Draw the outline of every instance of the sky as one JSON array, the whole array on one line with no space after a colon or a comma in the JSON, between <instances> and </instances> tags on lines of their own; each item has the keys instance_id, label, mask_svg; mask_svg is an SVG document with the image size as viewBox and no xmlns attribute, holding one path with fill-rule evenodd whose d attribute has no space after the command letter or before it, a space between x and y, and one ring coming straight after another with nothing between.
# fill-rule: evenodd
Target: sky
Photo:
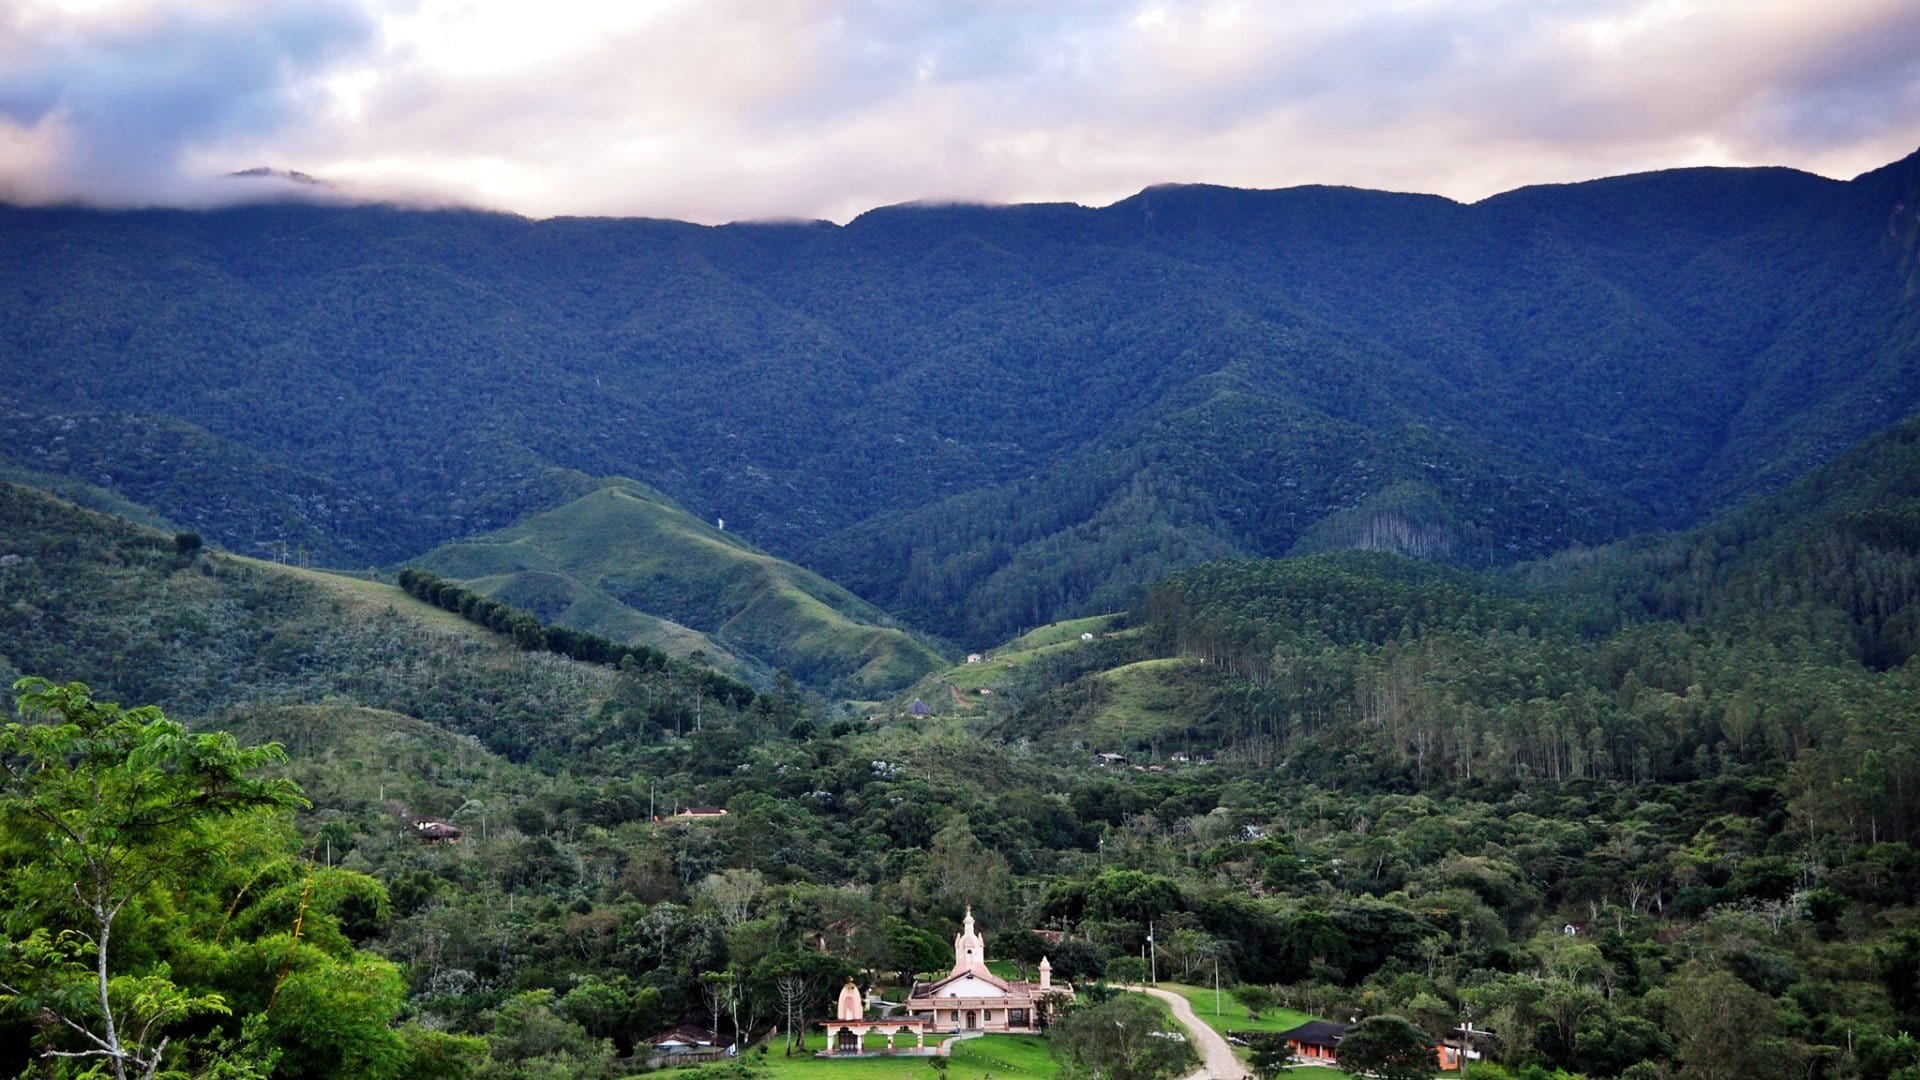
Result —
<instances>
[{"instance_id":1,"label":"sky","mask_svg":"<svg viewBox=\"0 0 1920 1080\"><path fill-rule=\"evenodd\" d=\"M660 216L712 223L744 219L849 218L871 207L915 200L1108 204L1155 183L1205 182L1266 189L1314 182L1442 194L1467 202L1519 186L1692 165L1786 165L1845 179L1920 149L1920 2L1912 0L648 0L3 0L0 4L0 200L128 205L204 205L278 192L279 182L225 177L252 166L297 170L325 179L333 196L474 205L532 215Z\"/></svg>"}]
</instances>

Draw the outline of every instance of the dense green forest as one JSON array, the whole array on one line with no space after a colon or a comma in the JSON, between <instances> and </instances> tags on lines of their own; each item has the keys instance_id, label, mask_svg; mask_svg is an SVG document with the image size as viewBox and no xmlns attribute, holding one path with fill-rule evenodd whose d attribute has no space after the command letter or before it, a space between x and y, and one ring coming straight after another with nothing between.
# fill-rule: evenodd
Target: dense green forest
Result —
<instances>
[{"instance_id":1,"label":"dense green forest","mask_svg":"<svg viewBox=\"0 0 1920 1080\"><path fill-rule=\"evenodd\" d=\"M1491 573L1366 551L1208 564L1167 576L1124 613L1035 633L924 681L891 705L855 708L808 695L789 679L749 699L724 693L728 681L640 651L610 666L550 653L510 608L419 573L399 586L241 559L15 487L0 489L0 605L7 672L90 682L94 701L151 702L199 729L284 744L287 760L258 774L294 780L307 806L259 808L280 823L247 859L269 866L263 895L209 869L191 897L142 894L129 909L125 971L244 1007L177 1019L182 1054L267 1061L259 1075L611 1076L633 1069L641 1038L681 1020L761 1033L784 1017L783 985L816 1017L848 974L886 991L947 963L944 937L971 906L997 959L1030 965L1043 953L1094 1002L1101 976L1133 977L1151 923L1156 974L1197 987L1215 975L1259 1008L1326 1017L1400 1016L1435 1036L1466 1017L1492 1032L1475 1076L1908 1078L1920 1073L1920 913L1920 798L1918 422L1884 432L1774 496L1697 530L1581 549ZM350 1031L382 1030L378 1060L299 1056L297 1025L327 1005L329 964L381 979ZM289 1006L249 998L265 983L227 955L279 957L288 906L309 889L320 925L313 996ZM207 911L261 909L206 945L208 920L164 921L171 904ZM16 1010L3 1033L14 1068L48 1035ZM424 844L406 820L452 821L467 834L455 845ZM9 817L8 865L35 866L34 850ZM8 893L15 927L53 917ZM725 818L675 818L686 805L726 807ZM1071 930L1050 945L1027 929Z\"/></svg>"},{"instance_id":2,"label":"dense green forest","mask_svg":"<svg viewBox=\"0 0 1920 1080\"><path fill-rule=\"evenodd\" d=\"M837 225L546 220L467 212L279 204L196 212L0 208L0 682L15 688L0 755L0 1073L25 1076L602 1078L648 1068L647 1036L686 1022L756 1047L682 1080L779 1080L820 1067L793 1038L849 978L885 997L947 967L953 925L971 909L1009 974L1046 958L1082 995L1048 1037L948 1061L960 1077L1116 1077L1102 1044L1148 1047L1165 1014L1109 985L1153 976L1194 996L1215 979L1256 1045L1301 1018L1360 1019L1418 1045L1468 1019L1485 1032L1481 1079L1920 1078L1920 218L1920 155L1843 183L1785 170L1685 170L1518 191L1476 203L1341 189L1154 188L1112 206L895 206ZM1138 1054L1131 1080L1167 1080L1186 1054Z\"/></svg>"},{"instance_id":3,"label":"dense green forest","mask_svg":"<svg viewBox=\"0 0 1920 1080\"><path fill-rule=\"evenodd\" d=\"M388 566L579 498L598 476L631 476L780 557L800 561L910 624L978 648L1060 616L1123 609L1169 571L1219 558L1307 553L1360 544L1486 568L1704 519L1781 485L1920 404L1913 207L1919 158L1841 183L1783 169L1692 169L1520 190L1477 203L1331 188L1260 192L1198 186L1153 188L1111 206L894 206L849 222L701 227L667 221L529 220L485 213L272 204L199 212L0 208L1 462L109 490L229 549L255 555L293 549L331 567Z\"/></svg>"}]
</instances>

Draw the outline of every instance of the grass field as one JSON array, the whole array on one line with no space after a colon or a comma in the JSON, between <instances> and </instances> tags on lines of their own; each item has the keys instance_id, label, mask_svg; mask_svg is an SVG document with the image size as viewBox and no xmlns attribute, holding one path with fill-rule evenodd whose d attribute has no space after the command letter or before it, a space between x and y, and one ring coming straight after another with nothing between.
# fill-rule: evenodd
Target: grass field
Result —
<instances>
[{"instance_id":1,"label":"grass field","mask_svg":"<svg viewBox=\"0 0 1920 1080\"><path fill-rule=\"evenodd\" d=\"M1092 633L1098 636L1107 632L1118 619L1118 615L1101 615L1062 621L1041 626L1014 640L997 652L1032 650L1064 642L1078 641L1082 633Z\"/></svg>"},{"instance_id":2,"label":"grass field","mask_svg":"<svg viewBox=\"0 0 1920 1080\"><path fill-rule=\"evenodd\" d=\"M1204 700L1218 674L1202 661L1175 657L1142 661L1106 671L1094 677L1101 693L1098 703L1080 726L1083 735L1103 749L1118 747L1126 751L1168 736L1194 723L1194 700Z\"/></svg>"},{"instance_id":3,"label":"grass field","mask_svg":"<svg viewBox=\"0 0 1920 1080\"><path fill-rule=\"evenodd\" d=\"M597 597L703 632L734 652L769 665L791 668L803 681L844 678L854 692L894 690L945 664L941 656L890 622L878 609L808 570L776 558L695 517L644 485L615 480L584 496L496 532L443 545L417 561L426 569L464 581L553 591L556 581L571 581L578 596ZM566 625L577 616L599 632L631 633L632 626L612 618L601 603L558 613Z\"/></svg>"},{"instance_id":4,"label":"grass field","mask_svg":"<svg viewBox=\"0 0 1920 1080\"><path fill-rule=\"evenodd\" d=\"M370 615L391 608L402 615L437 628L491 642L505 643L506 639L468 621L457 614L419 600L392 584L372 581L362 576L346 572L306 569L245 556L221 553L218 557L279 573L287 574L319 586L336 599L353 615Z\"/></svg>"},{"instance_id":5,"label":"grass field","mask_svg":"<svg viewBox=\"0 0 1920 1080\"><path fill-rule=\"evenodd\" d=\"M1213 988L1180 984L1162 981L1159 988L1175 992L1188 999L1200 1019L1224 1034L1230 1031L1252 1031L1275 1032L1286 1031L1315 1018L1307 1014L1293 1010L1275 1008L1263 1012L1257 1020L1250 1019L1246 1010L1224 988L1219 995L1219 1016L1215 1015L1215 994Z\"/></svg>"},{"instance_id":6,"label":"grass field","mask_svg":"<svg viewBox=\"0 0 1920 1080\"><path fill-rule=\"evenodd\" d=\"M708 636L674 621L641 612L624 604L607 593L561 573L532 570L470 579L466 584L474 590L536 615L542 621L590 631L620 642L643 644L684 660L697 651L704 653L707 663L728 674L749 681L771 682L771 672L751 664Z\"/></svg>"},{"instance_id":7,"label":"grass field","mask_svg":"<svg viewBox=\"0 0 1920 1080\"><path fill-rule=\"evenodd\" d=\"M817 1058L813 1055L825 1045L824 1032L809 1032L805 1053L785 1058L776 1039L764 1056L752 1050L742 1060L752 1073L767 1080L935 1080L936 1074L927 1057L911 1056L844 1059ZM1037 1036L995 1035L956 1043L947 1067L947 1080L995 1080L999 1078L1050 1080L1059 1072L1044 1039ZM730 1062L677 1070L664 1070L657 1075L674 1080L701 1080L706 1074L727 1075L734 1071ZM897 1040L897 1044L912 1045L912 1038Z\"/></svg>"},{"instance_id":8,"label":"grass field","mask_svg":"<svg viewBox=\"0 0 1920 1080\"><path fill-rule=\"evenodd\" d=\"M1177 993L1188 999L1198 1017L1221 1033L1250 1031L1277 1032L1286 1031L1317 1018L1302 1012L1277 1007L1263 1012L1257 1021L1250 1019L1245 1009L1223 988L1219 996L1219 1016L1215 1016L1215 991L1210 988L1161 981L1159 988ZM1288 1080L1300 1078L1337 1078L1344 1080L1351 1075L1338 1069L1315 1066L1289 1068L1283 1075ZM1457 1077L1459 1073L1435 1071L1436 1078ZM1248 1050L1236 1046L1235 1053L1243 1060L1247 1060Z\"/></svg>"},{"instance_id":9,"label":"grass field","mask_svg":"<svg viewBox=\"0 0 1920 1080\"><path fill-rule=\"evenodd\" d=\"M975 707L980 703L974 700L982 688L993 688L1002 684L1019 668L1049 654L1082 647L1081 635L1086 632L1104 637L1120 616L1104 615L1068 620L1042 626L987 653L980 663L958 665L938 674L937 681L960 692L966 707Z\"/></svg>"}]
</instances>

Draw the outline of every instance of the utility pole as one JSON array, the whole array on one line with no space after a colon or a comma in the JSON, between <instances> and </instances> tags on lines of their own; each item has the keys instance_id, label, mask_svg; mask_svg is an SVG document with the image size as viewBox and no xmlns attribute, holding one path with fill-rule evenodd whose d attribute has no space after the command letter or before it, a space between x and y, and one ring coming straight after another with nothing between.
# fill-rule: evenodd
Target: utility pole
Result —
<instances>
[{"instance_id":1,"label":"utility pole","mask_svg":"<svg viewBox=\"0 0 1920 1080\"><path fill-rule=\"evenodd\" d=\"M1219 1018L1221 1014L1221 992L1217 954L1213 959L1215 991L1216 997L1216 1018Z\"/></svg>"},{"instance_id":2,"label":"utility pole","mask_svg":"<svg viewBox=\"0 0 1920 1080\"><path fill-rule=\"evenodd\" d=\"M1154 933L1154 923L1150 919L1148 941L1150 952L1150 983L1157 985L1157 946Z\"/></svg>"},{"instance_id":3,"label":"utility pole","mask_svg":"<svg viewBox=\"0 0 1920 1080\"><path fill-rule=\"evenodd\" d=\"M1462 1013L1462 1028L1460 1042L1460 1072L1462 1080L1466 1080L1468 1073L1468 1053L1472 1031L1470 1009L1463 1006Z\"/></svg>"}]
</instances>

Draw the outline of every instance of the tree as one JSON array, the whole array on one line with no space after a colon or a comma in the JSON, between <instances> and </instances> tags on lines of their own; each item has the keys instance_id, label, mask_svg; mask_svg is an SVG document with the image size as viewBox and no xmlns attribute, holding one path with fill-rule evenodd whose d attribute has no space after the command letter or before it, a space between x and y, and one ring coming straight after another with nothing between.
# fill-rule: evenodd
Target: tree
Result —
<instances>
[{"instance_id":1,"label":"tree","mask_svg":"<svg viewBox=\"0 0 1920 1080\"><path fill-rule=\"evenodd\" d=\"M953 947L934 935L913 926L896 916L888 916L882 923L888 953L898 970L904 975L910 976L916 973L944 970L952 961Z\"/></svg>"},{"instance_id":2,"label":"tree","mask_svg":"<svg viewBox=\"0 0 1920 1080\"><path fill-rule=\"evenodd\" d=\"M169 1026L194 1015L229 1011L221 994L193 994L174 984L164 962L137 972L119 970L113 953L114 929L128 906L157 886L192 879L220 856L229 839L218 826L236 815L304 804L291 781L251 779L248 773L285 758L278 744L242 748L226 733L191 735L152 706L130 709L93 700L85 685L28 678L15 683L23 719L0 730L0 821L9 845L29 845L35 857L16 868L6 885L9 945L0 964L7 1002L57 1020L59 1038L48 1035L43 1056L97 1060L117 1079L155 1076L166 1052Z\"/></svg>"},{"instance_id":3,"label":"tree","mask_svg":"<svg viewBox=\"0 0 1920 1080\"><path fill-rule=\"evenodd\" d=\"M1096 877L1086 888L1086 909L1088 917L1097 919L1126 920L1143 924L1181 906L1181 895L1177 883L1165 877L1136 870L1109 870Z\"/></svg>"},{"instance_id":4,"label":"tree","mask_svg":"<svg viewBox=\"0 0 1920 1080\"><path fill-rule=\"evenodd\" d=\"M968 907L991 922L1002 909L1002 903L1010 891L1010 870L1006 856L980 843L964 818L956 817L935 834L929 845L923 875L929 897L938 912L955 916Z\"/></svg>"},{"instance_id":5,"label":"tree","mask_svg":"<svg viewBox=\"0 0 1920 1080\"><path fill-rule=\"evenodd\" d=\"M1061 1062L1063 1077L1105 1080L1162 1080L1182 1074L1199 1061L1187 1042L1157 1035L1165 1020L1157 1004L1140 995L1127 993L1100 1004L1078 1009L1055 1021L1047 1032L1052 1055Z\"/></svg>"},{"instance_id":6,"label":"tree","mask_svg":"<svg viewBox=\"0 0 1920 1080\"><path fill-rule=\"evenodd\" d=\"M704 971L699 977L699 985L710 1016L710 1027L718 1041L721 1020L724 1012L733 1016L733 1041L737 1045L741 1040L737 1019L740 990L737 973L729 971Z\"/></svg>"},{"instance_id":7,"label":"tree","mask_svg":"<svg viewBox=\"0 0 1920 1080\"><path fill-rule=\"evenodd\" d=\"M1055 977L1064 981L1075 982L1085 979L1097 979L1103 975L1107 959L1106 951L1097 944L1082 938L1070 938L1062 941L1055 945L1050 955L1050 963Z\"/></svg>"},{"instance_id":8,"label":"tree","mask_svg":"<svg viewBox=\"0 0 1920 1080\"><path fill-rule=\"evenodd\" d=\"M805 973L796 968L782 968L774 977L774 986L780 1009L784 1034L784 1051L787 1056L792 1057L797 1040L804 1038L805 1013L815 989Z\"/></svg>"},{"instance_id":9,"label":"tree","mask_svg":"<svg viewBox=\"0 0 1920 1080\"><path fill-rule=\"evenodd\" d=\"M755 966L761 980L770 985L785 1035L786 1051L789 1056L802 1044L809 1012L819 1004L825 992L853 974L851 967L843 960L811 949L794 948L763 957Z\"/></svg>"},{"instance_id":10,"label":"tree","mask_svg":"<svg viewBox=\"0 0 1920 1080\"><path fill-rule=\"evenodd\" d=\"M1372 1075L1383 1080L1426 1080L1436 1069L1436 1053L1432 1039L1413 1024L1399 1016L1379 1015L1369 1017L1348 1028L1340 1040L1337 1054L1339 1067L1348 1073Z\"/></svg>"},{"instance_id":11,"label":"tree","mask_svg":"<svg viewBox=\"0 0 1920 1080\"><path fill-rule=\"evenodd\" d=\"M699 885L699 892L712 903L728 927L736 926L747 918L765 886L764 877L757 871L730 868L707 876Z\"/></svg>"},{"instance_id":12,"label":"tree","mask_svg":"<svg viewBox=\"0 0 1920 1080\"><path fill-rule=\"evenodd\" d=\"M1270 1036L1256 1043L1250 1057L1250 1064L1253 1074L1261 1080L1274 1080L1285 1073L1292 1063L1293 1055L1291 1047L1282 1039Z\"/></svg>"},{"instance_id":13,"label":"tree","mask_svg":"<svg viewBox=\"0 0 1920 1080\"><path fill-rule=\"evenodd\" d=\"M633 995L624 978L612 983L590 975L576 978L575 984L560 1001L560 1010L593 1037L613 1040L617 1049L630 1053L632 1049L634 1008Z\"/></svg>"},{"instance_id":14,"label":"tree","mask_svg":"<svg viewBox=\"0 0 1920 1080\"><path fill-rule=\"evenodd\" d=\"M613 1047L606 1041L595 1038L555 1006L553 991L544 989L517 993L491 1013L490 1060L477 1073L486 1080L598 1080L613 1073Z\"/></svg>"},{"instance_id":15,"label":"tree","mask_svg":"<svg viewBox=\"0 0 1920 1080\"><path fill-rule=\"evenodd\" d=\"M1233 998L1247 1010L1249 1020L1256 1021L1260 1018L1260 1014L1273 1007L1275 999L1274 991L1267 986L1256 984L1240 984L1231 988L1230 992Z\"/></svg>"},{"instance_id":16,"label":"tree","mask_svg":"<svg viewBox=\"0 0 1920 1080\"><path fill-rule=\"evenodd\" d=\"M1792 1048L1783 1034L1780 1013L1774 1002L1725 971L1711 970L1696 961L1684 966L1669 987L1669 1024L1681 1066L1680 1075L1691 1080L1762 1080L1791 1074Z\"/></svg>"}]
</instances>

